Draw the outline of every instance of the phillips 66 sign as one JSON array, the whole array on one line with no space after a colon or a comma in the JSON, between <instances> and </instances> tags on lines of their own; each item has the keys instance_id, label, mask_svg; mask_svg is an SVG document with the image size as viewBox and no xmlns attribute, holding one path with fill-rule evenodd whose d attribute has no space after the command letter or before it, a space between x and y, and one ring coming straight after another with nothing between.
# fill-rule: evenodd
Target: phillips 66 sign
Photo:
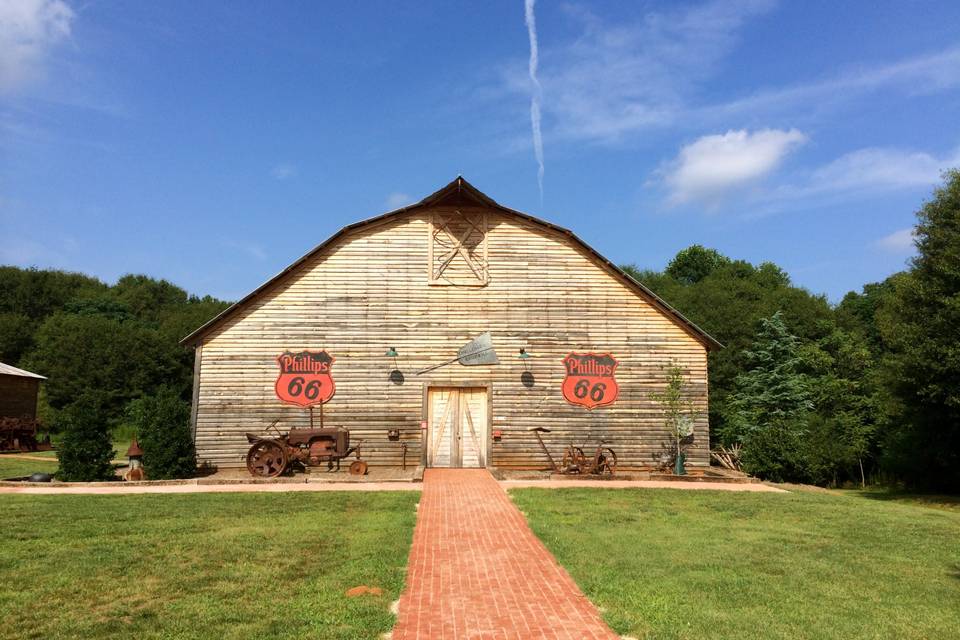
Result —
<instances>
[{"instance_id":1,"label":"phillips 66 sign","mask_svg":"<svg viewBox=\"0 0 960 640\"><path fill-rule=\"evenodd\" d=\"M611 354L579 353L570 353L562 360L566 370L566 376L562 385L563 396L570 403L583 406L589 409L612 404L616 400L619 389L614 374L619 363Z\"/></svg>"},{"instance_id":2,"label":"phillips 66 sign","mask_svg":"<svg viewBox=\"0 0 960 640\"><path fill-rule=\"evenodd\" d=\"M303 407L326 403L334 396L335 386L331 371L335 359L325 351L306 351L286 352L277 357L280 372L275 383L275 391L278 398L283 402Z\"/></svg>"}]
</instances>

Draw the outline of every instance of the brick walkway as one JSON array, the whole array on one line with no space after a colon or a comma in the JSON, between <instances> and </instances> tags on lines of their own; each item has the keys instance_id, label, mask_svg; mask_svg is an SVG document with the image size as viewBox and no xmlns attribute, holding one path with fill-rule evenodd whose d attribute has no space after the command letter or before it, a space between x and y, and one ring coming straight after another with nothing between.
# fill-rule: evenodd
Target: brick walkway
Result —
<instances>
[{"instance_id":1,"label":"brick walkway","mask_svg":"<svg viewBox=\"0 0 960 640\"><path fill-rule=\"evenodd\" d=\"M565 640L618 639L603 622L597 611L534 534L502 488L486 470L429 469L424 474L424 485L408 568L407 587L400 599L398 621L392 636L393 640L544 639Z\"/></svg>"}]
</instances>

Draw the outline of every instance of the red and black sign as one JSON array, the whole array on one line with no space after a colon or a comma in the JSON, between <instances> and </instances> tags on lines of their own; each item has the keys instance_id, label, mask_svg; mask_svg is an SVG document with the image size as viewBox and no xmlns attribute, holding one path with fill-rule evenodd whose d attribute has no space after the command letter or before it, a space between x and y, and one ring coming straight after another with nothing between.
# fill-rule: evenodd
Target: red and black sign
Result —
<instances>
[{"instance_id":1,"label":"red and black sign","mask_svg":"<svg viewBox=\"0 0 960 640\"><path fill-rule=\"evenodd\" d=\"M285 352L277 357L280 373L275 384L276 395L281 401L303 407L326 403L332 398L335 392L335 386L331 371L332 365L335 359L325 351L314 352L310 351L302 351L297 353Z\"/></svg>"},{"instance_id":2,"label":"red and black sign","mask_svg":"<svg viewBox=\"0 0 960 640\"><path fill-rule=\"evenodd\" d=\"M589 409L611 404L616 400L619 388L615 378L615 371L619 363L611 354L571 353L562 360L567 372L562 387L563 396L570 403L584 406Z\"/></svg>"}]
</instances>

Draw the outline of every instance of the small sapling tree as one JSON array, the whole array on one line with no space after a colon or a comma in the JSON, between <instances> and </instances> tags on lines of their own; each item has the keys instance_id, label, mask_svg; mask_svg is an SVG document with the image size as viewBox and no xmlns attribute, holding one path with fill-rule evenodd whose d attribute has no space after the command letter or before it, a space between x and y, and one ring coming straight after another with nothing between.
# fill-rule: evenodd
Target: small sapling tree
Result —
<instances>
[{"instance_id":1,"label":"small sapling tree","mask_svg":"<svg viewBox=\"0 0 960 640\"><path fill-rule=\"evenodd\" d=\"M660 407L663 412L665 424L672 436L675 460L674 471L677 475L685 474L685 457L684 448L689 442L693 434L695 421L701 413L697 408L694 402L685 391L686 381L683 368L672 363L666 368L667 380L667 386L661 391L651 393L651 397Z\"/></svg>"}]
</instances>

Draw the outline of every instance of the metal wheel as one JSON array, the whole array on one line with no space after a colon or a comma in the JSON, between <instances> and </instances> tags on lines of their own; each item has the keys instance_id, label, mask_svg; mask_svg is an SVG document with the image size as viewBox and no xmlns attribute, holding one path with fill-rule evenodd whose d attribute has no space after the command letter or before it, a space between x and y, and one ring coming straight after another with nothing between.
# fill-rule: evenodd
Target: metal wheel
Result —
<instances>
[{"instance_id":1,"label":"metal wheel","mask_svg":"<svg viewBox=\"0 0 960 640\"><path fill-rule=\"evenodd\" d=\"M584 466L585 462L585 457L582 448L578 447L568 447L564 452L561 465L561 469L566 473L580 473Z\"/></svg>"},{"instance_id":2,"label":"metal wheel","mask_svg":"<svg viewBox=\"0 0 960 640\"><path fill-rule=\"evenodd\" d=\"M279 444L270 440L260 440L252 445L246 457L246 462L248 470L252 476L269 478L279 476L285 469L287 465L287 457L284 448Z\"/></svg>"},{"instance_id":3,"label":"metal wheel","mask_svg":"<svg viewBox=\"0 0 960 640\"><path fill-rule=\"evenodd\" d=\"M352 475L356 475L361 476L366 475L368 466L367 462L360 460L356 460L352 462L349 468L349 473Z\"/></svg>"},{"instance_id":4,"label":"metal wheel","mask_svg":"<svg viewBox=\"0 0 960 640\"><path fill-rule=\"evenodd\" d=\"M603 448L600 453L599 460L597 467L596 473L600 475L613 475L617 464L617 454L610 448Z\"/></svg>"}]
</instances>

